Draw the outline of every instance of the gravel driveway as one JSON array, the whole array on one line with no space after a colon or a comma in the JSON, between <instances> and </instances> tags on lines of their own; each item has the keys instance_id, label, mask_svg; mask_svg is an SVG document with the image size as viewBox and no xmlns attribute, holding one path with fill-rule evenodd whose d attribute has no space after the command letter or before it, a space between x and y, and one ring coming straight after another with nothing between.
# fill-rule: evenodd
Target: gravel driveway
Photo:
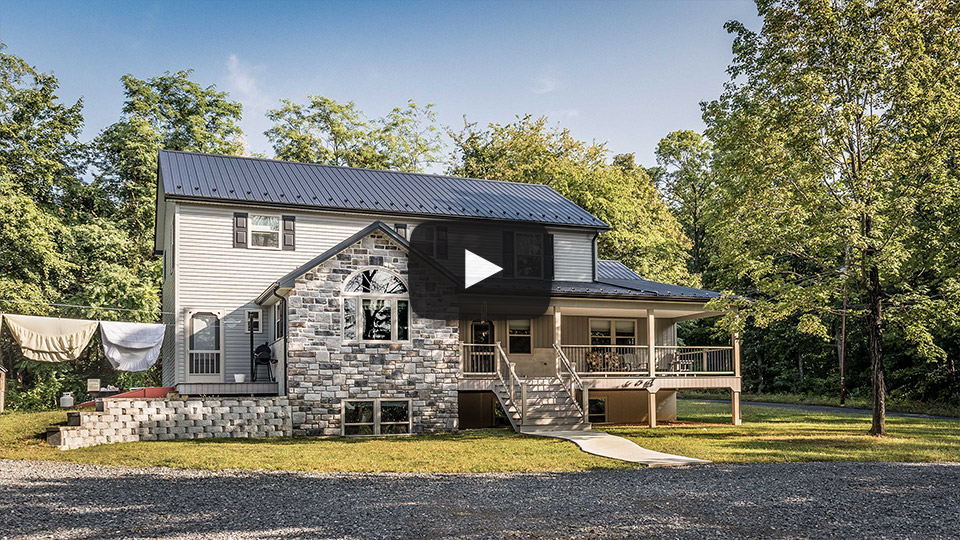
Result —
<instances>
[{"instance_id":1,"label":"gravel driveway","mask_svg":"<svg viewBox=\"0 0 960 540\"><path fill-rule=\"evenodd\" d=\"M286 473L211 472L160 468L141 469L0 460L0 538L114 538L137 537L215 538L442 537L626 537L642 535L675 538L927 538L960 536L960 465L839 463L716 465L685 468L550 474L414 475L321 475Z\"/></svg>"}]
</instances>

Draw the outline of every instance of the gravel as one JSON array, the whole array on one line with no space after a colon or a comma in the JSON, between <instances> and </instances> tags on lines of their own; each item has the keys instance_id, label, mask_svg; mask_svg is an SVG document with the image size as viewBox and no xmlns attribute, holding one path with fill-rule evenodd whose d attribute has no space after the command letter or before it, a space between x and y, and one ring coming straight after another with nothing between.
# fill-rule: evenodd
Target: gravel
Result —
<instances>
[{"instance_id":1,"label":"gravel","mask_svg":"<svg viewBox=\"0 0 960 540\"><path fill-rule=\"evenodd\" d=\"M691 467L547 474L407 475L395 474L317 474L112 467L46 462L0 460L0 538L374 538L631 537L645 535L668 538L960 538L960 464L835 463L716 465Z\"/></svg>"}]
</instances>

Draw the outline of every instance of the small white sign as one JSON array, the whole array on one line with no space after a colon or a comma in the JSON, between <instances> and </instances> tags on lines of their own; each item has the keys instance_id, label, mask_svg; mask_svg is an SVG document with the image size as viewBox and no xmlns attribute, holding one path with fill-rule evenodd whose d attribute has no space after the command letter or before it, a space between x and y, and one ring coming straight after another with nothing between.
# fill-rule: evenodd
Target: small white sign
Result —
<instances>
[{"instance_id":1,"label":"small white sign","mask_svg":"<svg viewBox=\"0 0 960 540\"><path fill-rule=\"evenodd\" d=\"M87 379L87 392L99 392L100 388L101 380L99 379Z\"/></svg>"}]
</instances>

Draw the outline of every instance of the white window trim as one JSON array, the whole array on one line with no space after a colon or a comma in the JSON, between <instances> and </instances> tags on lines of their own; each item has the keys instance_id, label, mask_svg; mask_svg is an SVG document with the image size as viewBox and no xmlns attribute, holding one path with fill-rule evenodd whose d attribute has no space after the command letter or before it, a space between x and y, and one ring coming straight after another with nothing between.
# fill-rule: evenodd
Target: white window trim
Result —
<instances>
[{"instance_id":1,"label":"white window trim","mask_svg":"<svg viewBox=\"0 0 960 540\"><path fill-rule=\"evenodd\" d=\"M249 319L251 313L257 313L257 325L258 329L253 333L258 334L264 334L264 314L262 309L246 309L244 316L244 321L243 325L245 334L250 334L250 329L248 326Z\"/></svg>"},{"instance_id":2,"label":"white window trim","mask_svg":"<svg viewBox=\"0 0 960 540\"><path fill-rule=\"evenodd\" d=\"M261 212L255 213L248 213L247 222L247 247L251 249L274 251L282 250L283 244L283 216L279 214ZM278 231L278 243L276 247L264 246L255 246L252 239L252 235L254 231L253 222L253 218L254 216L275 218L278 219L279 226Z\"/></svg>"},{"instance_id":3,"label":"white window trim","mask_svg":"<svg viewBox=\"0 0 960 540\"><path fill-rule=\"evenodd\" d=\"M185 333L184 336L185 340L184 345L185 355L184 359L185 377L185 382L223 382L225 375L225 360L224 356L225 336L225 312L221 309L209 309L191 308L186 310L184 322ZM200 313L210 313L216 315L219 319L219 350L215 351L199 350L194 350L190 348L190 340L192 328L192 320L193 316ZM190 354L195 352L215 352L219 353L219 361L220 365L219 374L214 375L210 374L190 374Z\"/></svg>"},{"instance_id":4,"label":"white window trim","mask_svg":"<svg viewBox=\"0 0 960 540\"><path fill-rule=\"evenodd\" d=\"M388 268L380 266L368 266L359 269L349 275L343 282L344 286L361 273L368 270L384 271L394 275L407 289L407 293L397 294L381 294L357 292L341 292L340 312L341 318L341 338L344 343L353 344L359 343L372 344L411 343L412 339L412 305L407 284L398 273ZM397 300L407 300L407 339L402 340L398 339L376 340L363 339L362 317L363 305L363 300L391 300L391 336L398 336L398 321L399 323ZM355 338L345 338L345 299L356 299L355 326Z\"/></svg>"},{"instance_id":5,"label":"white window trim","mask_svg":"<svg viewBox=\"0 0 960 540\"><path fill-rule=\"evenodd\" d=\"M534 354L534 323L533 319L511 319L506 321L507 352L508 354L519 355L530 355ZM510 333L510 321L522 321L525 320L529 322L529 328L530 332L528 336L512 336ZM530 353L513 353L511 343L513 337L528 337L530 341Z\"/></svg>"},{"instance_id":6,"label":"white window trim","mask_svg":"<svg viewBox=\"0 0 960 540\"><path fill-rule=\"evenodd\" d=\"M517 279L543 279L545 262L545 254L543 249L544 235L541 233L519 231L514 233L513 255L514 277ZM537 275L527 276L521 276L519 270L519 263L518 265L519 256L517 246L518 246L517 237L521 235L532 236L536 236L540 238L541 246L540 250L541 252L540 256L541 262L539 271Z\"/></svg>"},{"instance_id":7,"label":"white window trim","mask_svg":"<svg viewBox=\"0 0 960 540\"><path fill-rule=\"evenodd\" d=\"M273 309L274 315L274 340L282 338L286 336L286 319L284 307L285 305L285 300L279 298Z\"/></svg>"},{"instance_id":8,"label":"white window trim","mask_svg":"<svg viewBox=\"0 0 960 540\"><path fill-rule=\"evenodd\" d=\"M386 436L409 436L412 432L412 421L413 415L412 400L409 398L388 398L346 399L341 400L341 436L346 437L363 437ZM346 423L345 418L346 402L371 402L374 404L373 431L373 435L347 435L346 430L347 426L359 426L372 425L369 423ZM393 434L381 434L381 402L390 402L406 402L408 411L408 418L406 423L408 427L407 433ZM403 422L389 422L388 425L403 424Z\"/></svg>"},{"instance_id":9,"label":"white window trim","mask_svg":"<svg viewBox=\"0 0 960 540\"><path fill-rule=\"evenodd\" d=\"M587 333L587 337L589 345L593 346L592 339L592 321L609 321L611 330L610 343L611 346L617 346L616 339L616 322L628 322L632 323L633 327L634 346L639 346L638 324L636 319L622 318L615 318L593 317L588 319ZM626 347L631 345L620 345Z\"/></svg>"}]
</instances>

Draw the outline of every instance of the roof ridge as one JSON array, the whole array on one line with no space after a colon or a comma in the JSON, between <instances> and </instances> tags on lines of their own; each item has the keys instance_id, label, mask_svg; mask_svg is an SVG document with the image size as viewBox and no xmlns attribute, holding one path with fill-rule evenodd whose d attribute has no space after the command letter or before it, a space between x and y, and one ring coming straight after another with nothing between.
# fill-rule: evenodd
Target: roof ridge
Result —
<instances>
[{"instance_id":1,"label":"roof ridge","mask_svg":"<svg viewBox=\"0 0 960 540\"><path fill-rule=\"evenodd\" d=\"M175 153L247 160L300 165L325 168L368 171L382 173L390 173L404 175L424 176L428 177L494 183L535 186L548 189L562 197L562 195L550 186L546 184L500 180L486 178L464 177L432 173L411 172L392 169L378 169L366 167L359 167L294 161L252 156L241 156L224 154L166 149L160 148L161 152Z\"/></svg>"}]
</instances>

